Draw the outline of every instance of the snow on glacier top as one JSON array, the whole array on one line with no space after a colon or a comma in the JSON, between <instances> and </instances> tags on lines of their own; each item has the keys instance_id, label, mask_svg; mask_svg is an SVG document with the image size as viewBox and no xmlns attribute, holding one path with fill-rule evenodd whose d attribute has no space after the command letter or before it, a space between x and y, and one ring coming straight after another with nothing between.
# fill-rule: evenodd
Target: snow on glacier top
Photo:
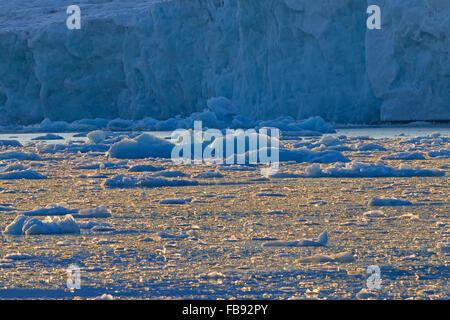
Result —
<instances>
[{"instance_id":1,"label":"snow on glacier top","mask_svg":"<svg viewBox=\"0 0 450 320\"><path fill-rule=\"evenodd\" d=\"M110 18L119 19L126 16L130 17L135 16L137 12L146 13L151 5L158 2L171 1L169 0L79 0L72 2L65 0L10 0L0 2L0 32L11 31L28 31L39 28L45 25L53 23L65 23L67 16L66 10L69 5L75 4L79 5L82 11L83 18Z\"/></svg>"}]
</instances>

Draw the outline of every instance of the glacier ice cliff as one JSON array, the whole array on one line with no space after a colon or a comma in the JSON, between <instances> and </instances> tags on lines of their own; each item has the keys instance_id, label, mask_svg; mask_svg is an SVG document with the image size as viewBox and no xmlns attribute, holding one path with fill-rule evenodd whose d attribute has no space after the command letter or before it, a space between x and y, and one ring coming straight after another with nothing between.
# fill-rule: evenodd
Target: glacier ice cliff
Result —
<instances>
[{"instance_id":1,"label":"glacier ice cliff","mask_svg":"<svg viewBox=\"0 0 450 320\"><path fill-rule=\"evenodd\" d=\"M407 2L400 0L377 0L383 13L383 28L375 32L367 31L366 36L366 60L367 70L375 96L382 100L381 109L381 120L450 120L450 0L412 0Z\"/></svg>"},{"instance_id":2,"label":"glacier ice cliff","mask_svg":"<svg viewBox=\"0 0 450 320\"><path fill-rule=\"evenodd\" d=\"M312 116L320 116L327 120L346 123L385 120L450 120L450 56L449 52L450 4L447 0L412 0L407 4L399 0L385 0L369 1L382 7L382 30L366 30L367 2L359 0L254 0L174 0L170 1L146 0L78 0L82 11L82 30L68 30L65 25L67 3L62 0L48 0L44 6L37 0L13 0L0 5L0 124L20 123L25 124L40 122L45 118L71 121L84 118L109 118L140 119L147 116L164 119L180 114L185 116L205 108L209 98L226 96L241 114L256 119L269 119L281 116L289 116L300 119Z\"/></svg>"}]
</instances>

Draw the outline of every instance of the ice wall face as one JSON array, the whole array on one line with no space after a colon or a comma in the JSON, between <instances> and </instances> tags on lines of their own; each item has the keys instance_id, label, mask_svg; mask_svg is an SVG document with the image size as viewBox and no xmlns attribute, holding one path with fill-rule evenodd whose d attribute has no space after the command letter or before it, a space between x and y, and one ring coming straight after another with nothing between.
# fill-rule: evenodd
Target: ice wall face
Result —
<instances>
[{"instance_id":1,"label":"ice wall face","mask_svg":"<svg viewBox=\"0 0 450 320\"><path fill-rule=\"evenodd\" d=\"M432 120L450 120L450 2L446 0L412 0L407 2L400 0L382 0L378 1L383 13L383 24L382 29L375 32L368 31L366 35L366 61L368 73L375 95L382 100L381 113L381 119L389 121Z\"/></svg>"},{"instance_id":2,"label":"ice wall face","mask_svg":"<svg viewBox=\"0 0 450 320\"><path fill-rule=\"evenodd\" d=\"M74 120L82 118L104 117L140 118L147 116L166 118L179 114L186 115L205 108L207 99L217 96L228 97L242 114L260 119L289 115L298 118L319 115L328 120L340 122L367 122L380 120L380 105L384 116L403 112L396 105L401 103L402 91L411 80L411 87L423 86L414 103L422 106L422 96L427 97L428 109L435 106L439 112L448 100L448 46L435 47L430 40L419 55L394 41L403 35L401 26L391 29L389 23L384 23L382 32L374 31L366 34L366 4L359 0L330 1L326 0L174 0L154 4L150 1L99 1L90 8L91 0L81 3L83 17L82 30L70 32L65 26L64 2L53 0L64 14L54 16L45 23L46 14L35 26L15 28L10 23L0 27L0 121L30 123L48 117L53 120ZM413 65L418 58L429 57L432 64L437 54L443 61L437 75L425 75L430 66L425 63L413 73L395 71L404 59ZM428 95L421 95L427 88L435 90ZM383 7L387 12L396 0ZM442 68L446 56L446 70ZM409 25L406 17L403 24Z\"/></svg>"}]
</instances>

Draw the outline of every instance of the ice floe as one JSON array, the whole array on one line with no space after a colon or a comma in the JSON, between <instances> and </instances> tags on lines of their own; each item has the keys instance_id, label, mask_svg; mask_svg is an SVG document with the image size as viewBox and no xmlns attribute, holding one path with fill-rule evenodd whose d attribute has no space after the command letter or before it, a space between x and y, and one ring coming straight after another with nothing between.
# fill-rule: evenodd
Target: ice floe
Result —
<instances>
[{"instance_id":1,"label":"ice floe","mask_svg":"<svg viewBox=\"0 0 450 320\"><path fill-rule=\"evenodd\" d=\"M122 188L145 187L151 188L162 187L168 187L191 186L195 186L199 184L197 180L175 179L167 179L150 175L145 175L141 177L136 177L128 175L123 174L107 179L104 183L104 187L115 188Z\"/></svg>"},{"instance_id":2,"label":"ice floe","mask_svg":"<svg viewBox=\"0 0 450 320\"><path fill-rule=\"evenodd\" d=\"M371 206L408 206L413 204L409 201L405 200L401 200L393 198L379 198L373 197L368 201L368 205Z\"/></svg>"},{"instance_id":3,"label":"ice floe","mask_svg":"<svg viewBox=\"0 0 450 320\"><path fill-rule=\"evenodd\" d=\"M174 146L173 144L163 139L154 136L149 134L142 134L135 138L136 139L125 138L118 142L112 145L108 153L112 158L127 159L140 159L152 157L166 158L170 158L172 150Z\"/></svg>"},{"instance_id":4,"label":"ice floe","mask_svg":"<svg viewBox=\"0 0 450 320\"><path fill-rule=\"evenodd\" d=\"M6 152L0 153L0 160L19 160L38 161L42 161L41 157L34 153L27 153L15 151L8 151L10 152Z\"/></svg>"},{"instance_id":5,"label":"ice floe","mask_svg":"<svg viewBox=\"0 0 450 320\"><path fill-rule=\"evenodd\" d=\"M47 177L34 170L29 169L27 170L12 171L4 173L0 173L0 180L11 180L26 179L30 180L47 179Z\"/></svg>"},{"instance_id":6,"label":"ice floe","mask_svg":"<svg viewBox=\"0 0 450 320\"><path fill-rule=\"evenodd\" d=\"M48 134L36 137L31 139L32 140L64 140L64 138L58 135L50 133L48 133Z\"/></svg>"},{"instance_id":7,"label":"ice floe","mask_svg":"<svg viewBox=\"0 0 450 320\"><path fill-rule=\"evenodd\" d=\"M80 233L80 229L76 221L71 215L67 215L63 217L47 217L42 221L35 218L24 216L26 215L20 215L9 225L8 225L3 233L9 235L29 235L52 234L61 234Z\"/></svg>"},{"instance_id":8,"label":"ice floe","mask_svg":"<svg viewBox=\"0 0 450 320\"><path fill-rule=\"evenodd\" d=\"M308 167L303 175L305 177L345 177L349 178L370 177L438 177L445 176L445 172L437 169L423 169L418 166L415 168L411 168L403 165L398 168L390 167L380 162L373 164L368 164L360 162L352 162L345 164L341 162L326 168L321 168L319 164L314 164Z\"/></svg>"},{"instance_id":9,"label":"ice floe","mask_svg":"<svg viewBox=\"0 0 450 320\"><path fill-rule=\"evenodd\" d=\"M363 213L363 217L368 218L379 218L386 217L386 215L383 211L379 210L372 210Z\"/></svg>"},{"instance_id":10,"label":"ice floe","mask_svg":"<svg viewBox=\"0 0 450 320\"><path fill-rule=\"evenodd\" d=\"M313 247L326 246L328 242L328 235L327 231L325 231L319 235L316 239L304 239L289 241L277 240L265 242L261 245L264 247L307 247L311 246Z\"/></svg>"},{"instance_id":11,"label":"ice floe","mask_svg":"<svg viewBox=\"0 0 450 320\"><path fill-rule=\"evenodd\" d=\"M355 260L355 256L350 252L342 252L340 253L328 255L322 254L318 254L306 257L304 257L297 259L298 264L299 263L325 263L330 262L347 263L352 262Z\"/></svg>"}]
</instances>

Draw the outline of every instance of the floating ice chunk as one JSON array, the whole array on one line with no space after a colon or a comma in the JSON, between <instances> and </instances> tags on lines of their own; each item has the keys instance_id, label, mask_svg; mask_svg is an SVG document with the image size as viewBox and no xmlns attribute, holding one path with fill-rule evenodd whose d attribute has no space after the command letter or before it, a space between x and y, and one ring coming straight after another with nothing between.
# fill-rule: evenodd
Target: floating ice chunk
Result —
<instances>
[{"instance_id":1,"label":"floating ice chunk","mask_svg":"<svg viewBox=\"0 0 450 320\"><path fill-rule=\"evenodd\" d=\"M23 164L17 163L19 164L13 164L6 166L2 168L0 168L0 172L4 172L19 171L24 171L28 169L28 167L21 165Z\"/></svg>"},{"instance_id":2,"label":"floating ice chunk","mask_svg":"<svg viewBox=\"0 0 450 320\"><path fill-rule=\"evenodd\" d=\"M348 252L341 252L343 253L334 254L330 255L318 254L312 256L300 258L296 261L299 263L321 263L332 262L347 263L355 261L355 257L352 253Z\"/></svg>"},{"instance_id":3,"label":"floating ice chunk","mask_svg":"<svg viewBox=\"0 0 450 320\"><path fill-rule=\"evenodd\" d=\"M288 149L280 148L278 151L274 148L263 148L250 151L245 153L245 163L248 164L250 159L259 159L259 152L270 155L279 152L279 161L284 162L292 161L299 163L322 163L349 162L351 161L340 152L331 150L327 151L313 151L305 149ZM227 159L227 163L231 163L233 159ZM235 155L231 156L235 158ZM234 163L238 163L235 160Z\"/></svg>"},{"instance_id":4,"label":"floating ice chunk","mask_svg":"<svg viewBox=\"0 0 450 320\"><path fill-rule=\"evenodd\" d=\"M51 234L59 234L80 233L80 229L76 221L71 215L67 215L63 218L57 217L47 217L42 221L35 218L20 215L9 225L8 225L3 233L11 235L28 235Z\"/></svg>"},{"instance_id":5,"label":"floating ice chunk","mask_svg":"<svg viewBox=\"0 0 450 320\"><path fill-rule=\"evenodd\" d=\"M218 178L223 178L223 176L220 172L216 171L211 171L207 172L203 172L196 175L195 178L203 179Z\"/></svg>"},{"instance_id":6,"label":"floating ice chunk","mask_svg":"<svg viewBox=\"0 0 450 320\"><path fill-rule=\"evenodd\" d=\"M164 232L158 232L157 235L157 237L167 239L184 239L188 238L188 235L183 233L184 234L177 235L171 234Z\"/></svg>"},{"instance_id":7,"label":"floating ice chunk","mask_svg":"<svg viewBox=\"0 0 450 320\"><path fill-rule=\"evenodd\" d=\"M149 175L145 175L140 178L122 174L122 175L115 176L106 180L104 184L105 187L114 188L122 188L145 187L153 188L160 187L167 187L190 186L194 186L200 184L195 180L173 179L167 179L153 176Z\"/></svg>"},{"instance_id":8,"label":"floating ice chunk","mask_svg":"<svg viewBox=\"0 0 450 320\"><path fill-rule=\"evenodd\" d=\"M419 152L415 152L411 153L407 152L401 152L403 153L399 153L386 156L382 157L383 160L425 160L425 157L423 153Z\"/></svg>"},{"instance_id":9,"label":"floating ice chunk","mask_svg":"<svg viewBox=\"0 0 450 320\"><path fill-rule=\"evenodd\" d=\"M109 223L92 221L89 221L85 222L77 222L78 225L80 229L89 229L89 230L93 229L97 227L112 228L112 227Z\"/></svg>"},{"instance_id":10,"label":"floating ice chunk","mask_svg":"<svg viewBox=\"0 0 450 320\"><path fill-rule=\"evenodd\" d=\"M294 161L298 163L304 163L302 162L313 163L330 163L341 162L343 163L351 161L340 152L336 151L314 151L303 149L290 150L286 149L280 149L279 153L279 157L280 161Z\"/></svg>"},{"instance_id":11,"label":"floating ice chunk","mask_svg":"<svg viewBox=\"0 0 450 320\"><path fill-rule=\"evenodd\" d=\"M269 170L265 176L269 178L276 179L280 179L297 178L302 177L302 175L298 173L289 172L285 171L283 172L270 172Z\"/></svg>"},{"instance_id":12,"label":"floating ice chunk","mask_svg":"<svg viewBox=\"0 0 450 320\"><path fill-rule=\"evenodd\" d=\"M97 144L101 142L106 139L106 135L104 131L100 130L94 130L96 131L92 131L87 134L88 141L93 144Z\"/></svg>"},{"instance_id":13,"label":"floating ice chunk","mask_svg":"<svg viewBox=\"0 0 450 320\"><path fill-rule=\"evenodd\" d=\"M106 294L106 293L98 297L95 297L94 300L114 300L114 297L110 294Z\"/></svg>"},{"instance_id":14,"label":"floating ice chunk","mask_svg":"<svg viewBox=\"0 0 450 320\"><path fill-rule=\"evenodd\" d=\"M378 295L376 292L376 291L363 288L362 290L357 293L356 298L359 300L364 300L375 299L379 296Z\"/></svg>"},{"instance_id":15,"label":"floating ice chunk","mask_svg":"<svg viewBox=\"0 0 450 320\"><path fill-rule=\"evenodd\" d=\"M34 257L28 254L14 253L13 254L9 254L4 257L5 260L14 260L18 261L23 260L28 260L33 258Z\"/></svg>"},{"instance_id":16,"label":"floating ice chunk","mask_svg":"<svg viewBox=\"0 0 450 320\"><path fill-rule=\"evenodd\" d=\"M374 197L370 199L368 203L369 206L408 206L413 204L410 201L402 200L391 198L378 198Z\"/></svg>"},{"instance_id":17,"label":"floating ice chunk","mask_svg":"<svg viewBox=\"0 0 450 320\"><path fill-rule=\"evenodd\" d=\"M428 154L430 157L435 158L450 158L450 149L441 149L443 150L430 151Z\"/></svg>"},{"instance_id":18,"label":"floating ice chunk","mask_svg":"<svg viewBox=\"0 0 450 320\"><path fill-rule=\"evenodd\" d=\"M283 131L314 131L319 133L335 133L334 127L329 123L325 122L321 117L311 117L307 119L303 120L296 120L289 116L282 116L276 119L267 121L263 121L259 123L259 127L272 127L277 128Z\"/></svg>"},{"instance_id":19,"label":"floating ice chunk","mask_svg":"<svg viewBox=\"0 0 450 320\"><path fill-rule=\"evenodd\" d=\"M128 171L133 172L153 172L165 170L165 167L159 167L150 165L146 165L142 164L143 165L136 165L131 167Z\"/></svg>"},{"instance_id":20,"label":"floating ice chunk","mask_svg":"<svg viewBox=\"0 0 450 320\"><path fill-rule=\"evenodd\" d=\"M386 215L383 211L379 210L374 210L370 211L363 213L363 217L370 218L375 218L386 217Z\"/></svg>"},{"instance_id":21,"label":"floating ice chunk","mask_svg":"<svg viewBox=\"0 0 450 320\"><path fill-rule=\"evenodd\" d=\"M207 279L212 279L216 280L225 278L226 276L222 273L215 271L211 271L213 272L199 274L198 277L198 278Z\"/></svg>"},{"instance_id":22,"label":"floating ice chunk","mask_svg":"<svg viewBox=\"0 0 450 320\"><path fill-rule=\"evenodd\" d=\"M342 144L342 142L338 137L331 135L325 135L319 140L319 144L322 144L326 146L336 146Z\"/></svg>"},{"instance_id":23,"label":"floating ice chunk","mask_svg":"<svg viewBox=\"0 0 450 320\"><path fill-rule=\"evenodd\" d=\"M254 195L257 195L255 196L262 197L286 197L286 195L285 194L275 193L265 192L261 192Z\"/></svg>"},{"instance_id":24,"label":"floating ice chunk","mask_svg":"<svg viewBox=\"0 0 450 320\"><path fill-rule=\"evenodd\" d=\"M15 140L0 140L0 147L22 147L22 145L19 141Z\"/></svg>"},{"instance_id":25,"label":"floating ice chunk","mask_svg":"<svg viewBox=\"0 0 450 320\"><path fill-rule=\"evenodd\" d=\"M140 159L152 157L169 158L171 157L171 153L174 146L173 144L163 139L154 136L149 134L143 134L133 139L125 138L117 143L113 144L108 152L109 156L114 158L125 159Z\"/></svg>"},{"instance_id":26,"label":"floating ice chunk","mask_svg":"<svg viewBox=\"0 0 450 320\"><path fill-rule=\"evenodd\" d=\"M319 165L315 164L308 167L303 175L305 177L344 177L348 178L369 177L436 177L445 176L445 171L441 171L436 169L421 169L418 165L415 169L404 166L402 166L398 169L387 166L383 163L369 164L358 162L352 162L347 164L339 163L327 168L322 169Z\"/></svg>"},{"instance_id":27,"label":"floating ice chunk","mask_svg":"<svg viewBox=\"0 0 450 320\"><path fill-rule=\"evenodd\" d=\"M106 208L107 207L101 206L99 207L93 208L80 210L77 214L73 214L74 219L75 218L106 218L111 217L111 211Z\"/></svg>"},{"instance_id":28,"label":"floating ice chunk","mask_svg":"<svg viewBox=\"0 0 450 320\"><path fill-rule=\"evenodd\" d=\"M42 136L40 136L30 139L33 140L64 140L64 138L58 135L50 133L47 134Z\"/></svg>"},{"instance_id":29,"label":"floating ice chunk","mask_svg":"<svg viewBox=\"0 0 450 320\"><path fill-rule=\"evenodd\" d=\"M418 220L419 218L419 216L417 215L415 215L411 213L406 213L397 217L399 219L403 219Z\"/></svg>"},{"instance_id":30,"label":"floating ice chunk","mask_svg":"<svg viewBox=\"0 0 450 320\"><path fill-rule=\"evenodd\" d=\"M13 171L5 173L0 173L0 180L10 180L23 179L34 180L43 179L47 179L47 177L41 174L34 170L29 169L27 170Z\"/></svg>"},{"instance_id":31,"label":"floating ice chunk","mask_svg":"<svg viewBox=\"0 0 450 320\"><path fill-rule=\"evenodd\" d=\"M306 247L311 246L315 247L322 246L326 246L328 242L328 235L327 231L324 231L323 233L319 235L317 239L304 239L289 241L284 241L280 240L264 242L262 245L264 247Z\"/></svg>"},{"instance_id":32,"label":"floating ice chunk","mask_svg":"<svg viewBox=\"0 0 450 320\"><path fill-rule=\"evenodd\" d=\"M37 154L33 153L26 153L14 151L9 151L11 152L6 152L0 153L0 160L20 160L37 161L41 161L42 159Z\"/></svg>"},{"instance_id":33,"label":"floating ice chunk","mask_svg":"<svg viewBox=\"0 0 450 320\"><path fill-rule=\"evenodd\" d=\"M160 171L153 174L153 176L164 177L169 178L186 177L190 177L190 175L182 172L180 171L170 170L168 171Z\"/></svg>"},{"instance_id":34,"label":"floating ice chunk","mask_svg":"<svg viewBox=\"0 0 450 320\"><path fill-rule=\"evenodd\" d=\"M39 153L48 153L52 154L57 153L79 153L98 152L102 153L109 150L110 146L101 144L83 144L75 143L70 141L65 144L38 144L37 146Z\"/></svg>"},{"instance_id":35,"label":"floating ice chunk","mask_svg":"<svg viewBox=\"0 0 450 320\"><path fill-rule=\"evenodd\" d=\"M439 254L443 256L445 256L450 255L450 243L439 242L438 244L437 242L436 248Z\"/></svg>"},{"instance_id":36,"label":"floating ice chunk","mask_svg":"<svg viewBox=\"0 0 450 320\"><path fill-rule=\"evenodd\" d=\"M385 149L384 147L374 143L359 143L356 147L357 150L362 151L386 151L386 147Z\"/></svg>"},{"instance_id":37,"label":"floating ice chunk","mask_svg":"<svg viewBox=\"0 0 450 320\"><path fill-rule=\"evenodd\" d=\"M192 201L192 198L188 198L184 199L165 199L160 201L160 204L184 204L188 203Z\"/></svg>"},{"instance_id":38,"label":"floating ice chunk","mask_svg":"<svg viewBox=\"0 0 450 320\"><path fill-rule=\"evenodd\" d=\"M70 209L66 208L64 203L59 203L57 204L50 204L43 208L35 208L34 210L21 212L23 213L20 214L27 216L64 216L70 214L74 214L78 213L78 210L74 209Z\"/></svg>"}]
</instances>

